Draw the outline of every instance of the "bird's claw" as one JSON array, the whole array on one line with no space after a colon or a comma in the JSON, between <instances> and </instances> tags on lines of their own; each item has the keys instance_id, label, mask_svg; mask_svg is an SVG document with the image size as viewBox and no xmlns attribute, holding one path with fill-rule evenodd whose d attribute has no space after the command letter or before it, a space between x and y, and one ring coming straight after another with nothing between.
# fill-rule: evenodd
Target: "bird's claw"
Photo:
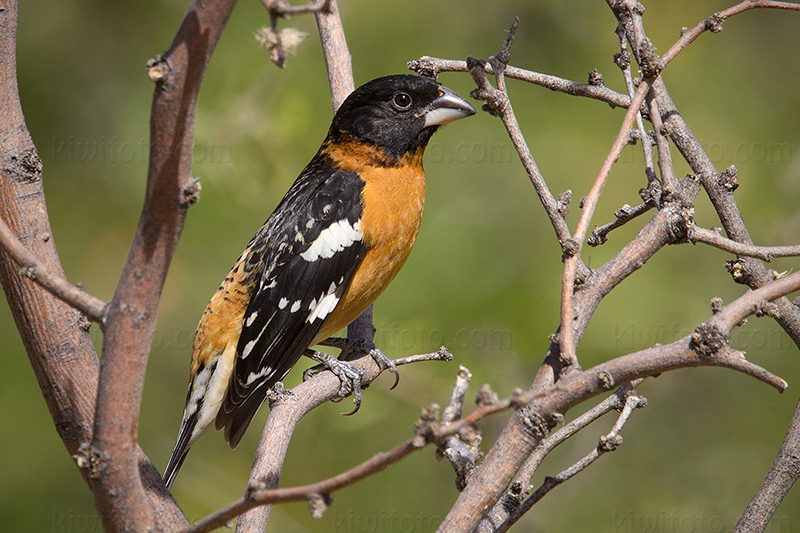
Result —
<instances>
[{"instance_id":1,"label":"bird's claw","mask_svg":"<svg viewBox=\"0 0 800 533\"><path fill-rule=\"evenodd\" d=\"M325 370L329 370L335 374L340 381L339 397L336 401L340 401L352 392L354 396L353 401L355 407L353 411L345 414L350 415L355 414L360 408L362 401L362 389L361 384L363 371L354 365L346 361L342 361L331 355L323 352L315 352L310 357L320 364L305 371L303 377L304 381Z\"/></svg>"},{"instance_id":2,"label":"bird's claw","mask_svg":"<svg viewBox=\"0 0 800 533\"><path fill-rule=\"evenodd\" d=\"M321 344L341 349L341 359L348 361L356 359L365 354L369 354L379 367L383 370L389 370L394 376L395 380L390 390L395 388L399 383L400 376L395 363L380 350L372 341L363 339L356 339L336 338L332 337L322 342Z\"/></svg>"}]
</instances>

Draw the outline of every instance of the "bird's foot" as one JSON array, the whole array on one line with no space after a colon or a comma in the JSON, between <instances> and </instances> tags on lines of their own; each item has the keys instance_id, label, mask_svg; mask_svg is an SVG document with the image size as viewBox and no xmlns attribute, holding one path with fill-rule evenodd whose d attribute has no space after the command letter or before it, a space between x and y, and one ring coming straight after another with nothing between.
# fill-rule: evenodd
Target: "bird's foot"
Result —
<instances>
[{"instance_id":1,"label":"bird's foot","mask_svg":"<svg viewBox=\"0 0 800 533\"><path fill-rule=\"evenodd\" d=\"M384 354L372 341L363 339L350 339L344 338L332 337L321 342L320 344L341 349L340 359L347 361L353 360L365 355L370 355L383 372L383 370L388 370L394 375L395 379L394 383L390 389L394 389L399 383L399 373L394 362Z\"/></svg>"},{"instance_id":2,"label":"bird's foot","mask_svg":"<svg viewBox=\"0 0 800 533\"><path fill-rule=\"evenodd\" d=\"M353 411L345 414L350 415L355 414L359 409L362 402L362 394L361 383L363 371L351 363L346 361L342 361L331 355L323 352L313 351L309 351L308 356L320 364L309 369L304 372L303 377L304 381L308 380L323 371L329 370L335 374L340 381L339 397L336 401L340 401L352 392L354 396L353 401L355 407Z\"/></svg>"},{"instance_id":3,"label":"bird's foot","mask_svg":"<svg viewBox=\"0 0 800 533\"><path fill-rule=\"evenodd\" d=\"M320 364L305 371L303 375L304 381L310 379L322 371L330 370L340 379L339 399L334 401L340 401L352 392L354 396L353 401L355 405L354 410L346 415L355 414L359 409L362 402L362 388L361 383L364 372L350 362L364 355L369 355L382 370L389 370L394 374L395 380L392 389L396 387L399 382L399 373L394 362L379 350L372 341L358 339L354 340L333 337L321 342L319 344L339 348L341 351L339 359L327 353L308 350L306 354Z\"/></svg>"}]
</instances>

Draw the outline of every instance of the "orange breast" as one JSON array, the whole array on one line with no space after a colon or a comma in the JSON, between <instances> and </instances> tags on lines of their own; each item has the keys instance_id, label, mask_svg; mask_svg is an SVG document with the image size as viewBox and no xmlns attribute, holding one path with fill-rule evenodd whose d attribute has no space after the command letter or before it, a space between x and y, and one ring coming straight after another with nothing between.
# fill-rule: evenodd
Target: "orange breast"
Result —
<instances>
[{"instance_id":1,"label":"orange breast","mask_svg":"<svg viewBox=\"0 0 800 533\"><path fill-rule=\"evenodd\" d=\"M403 266L409 255L419 230L424 205L425 182L421 152L405 156L397 166L376 165L368 152L361 158L347 157L347 163L339 164L343 169L357 172L365 182L362 194L363 212L360 228L364 235L364 241L369 247L347 291L313 342L316 343L334 334L360 315L386 288Z\"/></svg>"}]
</instances>

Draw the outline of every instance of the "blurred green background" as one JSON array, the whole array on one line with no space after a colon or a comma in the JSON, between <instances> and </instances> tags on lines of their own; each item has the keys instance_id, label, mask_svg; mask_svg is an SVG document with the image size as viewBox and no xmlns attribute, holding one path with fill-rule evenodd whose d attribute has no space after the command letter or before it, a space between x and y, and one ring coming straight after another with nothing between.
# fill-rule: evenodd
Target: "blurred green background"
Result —
<instances>
[{"instance_id":1,"label":"blurred green background","mask_svg":"<svg viewBox=\"0 0 800 533\"><path fill-rule=\"evenodd\" d=\"M543 211L499 121L484 113L441 130L425 155L429 197L417 246L405 269L376 305L377 343L393 358L449 346L455 361L405 366L399 388L389 392L390 377L381 377L367 392L359 415L342 417L350 403L324 405L306 418L295 433L281 483L285 486L312 482L344 470L408 437L422 407L434 401L446 405L459 363L473 372L473 392L485 382L502 394L530 384L558 323L561 253ZM167 49L184 13L184 2L121 2L40 0L21 4L19 27L19 82L26 119L44 163L45 187L54 236L68 277L102 299L110 299L140 213L146 176L149 110L153 88L146 75L145 61ZM194 175L201 177L202 199L192 208L165 288L145 386L139 433L140 445L161 470L171 452L183 406L193 332L204 306L238 254L319 146L331 118L329 91L313 17L296 17L286 24L310 33L284 71L273 66L253 38L269 17L258 2L239 2L208 71L199 101ZM520 531L730 531L772 463L796 403L800 371L797 350L769 319L753 319L733 337L735 346L791 383L783 396L752 379L721 369L690 369L648 380L639 391L650 399L624 429L625 445L546 497L519 525ZM720 170L736 163L742 183L736 194L754 240L763 245L800 243L800 90L800 19L794 12L750 12L726 22L722 34L701 36L663 74L678 107ZM381 2L342 0L341 9L358 85L380 75L405 72L406 61L427 55L449 58L486 57L498 50L515 15L521 20L511 59L515 65L582 81L597 67L613 89L625 90L611 56L618 51L613 15L603 1L495 2L486 0ZM91 496L56 434L6 305L0 305L1 374L0 402L5 422L0 435L0 522L4 531L100 531ZM666 248L603 301L578 350L583 367L684 335L709 316L709 300L717 295L728 302L745 292L724 271L729 255L698 244ZM432 531L457 497L450 465L436 462L430 447L380 474L333 495L335 502L320 521L311 520L305 504L283 505L272 510L271 531ZM586 194L616 134L623 112L598 103L511 81L510 92L522 127L553 193L573 189L572 228L577 220L577 199ZM234 453L214 431L194 445L172 492L192 521L242 496L266 408ZM647 33L662 54L687 26L728 5L728 2L644 1ZM627 147L602 197L594 222L604 224L623 203L637 204L644 179L640 146ZM589 451L614 422L609 418L584 431L550 456L535 481L562 470ZM585 251L584 260L599 267L643 226L643 219L614 232L606 245ZM769 531L800 531L800 493L796 490L783 502ZM465 96L473 86L467 74L444 74L440 80ZM507 413L482 423L486 450L504 425ZM719 224L702 192L697 201L697 220L707 227ZM777 271L798 268L794 259L773 262ZM299 381L301 367L286 378L289 388ZM677 162L679 176L689 170Z\"/></svg>"}]
</instances>

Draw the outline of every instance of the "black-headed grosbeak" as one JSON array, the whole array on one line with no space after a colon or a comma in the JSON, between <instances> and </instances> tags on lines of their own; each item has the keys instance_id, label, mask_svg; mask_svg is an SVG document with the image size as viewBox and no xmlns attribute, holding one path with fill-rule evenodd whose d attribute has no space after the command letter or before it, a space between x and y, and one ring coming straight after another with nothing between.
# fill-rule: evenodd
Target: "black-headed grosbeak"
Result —
<instances>
[{"instance_id":1,"label":"black-headed grosbeak","mask_svg":"<svg viewBox=\"0 0 800 533\"><path fill-rule=\"evenodd\" d=\"M459 95L425 76L397 75L375 79L353 91L335 114L325 142L260 230L256 233L205 309L194 337L189 389L177 442L163 476L169 488L189 448L214 420L217 429L225 428L225 439L235 449L270 388L284 377L304 353L336 371L341 380L358 378L346 370L347 363L310 349L355 320L384 290L404 264L416 239L423 210L425 187L422 158L426 145L439 126L476 113L472 106ZM373 346L365 350L384 366L391 362ZM359 395L358 382L349 387Z\"/></svg>"}]
</instances>

